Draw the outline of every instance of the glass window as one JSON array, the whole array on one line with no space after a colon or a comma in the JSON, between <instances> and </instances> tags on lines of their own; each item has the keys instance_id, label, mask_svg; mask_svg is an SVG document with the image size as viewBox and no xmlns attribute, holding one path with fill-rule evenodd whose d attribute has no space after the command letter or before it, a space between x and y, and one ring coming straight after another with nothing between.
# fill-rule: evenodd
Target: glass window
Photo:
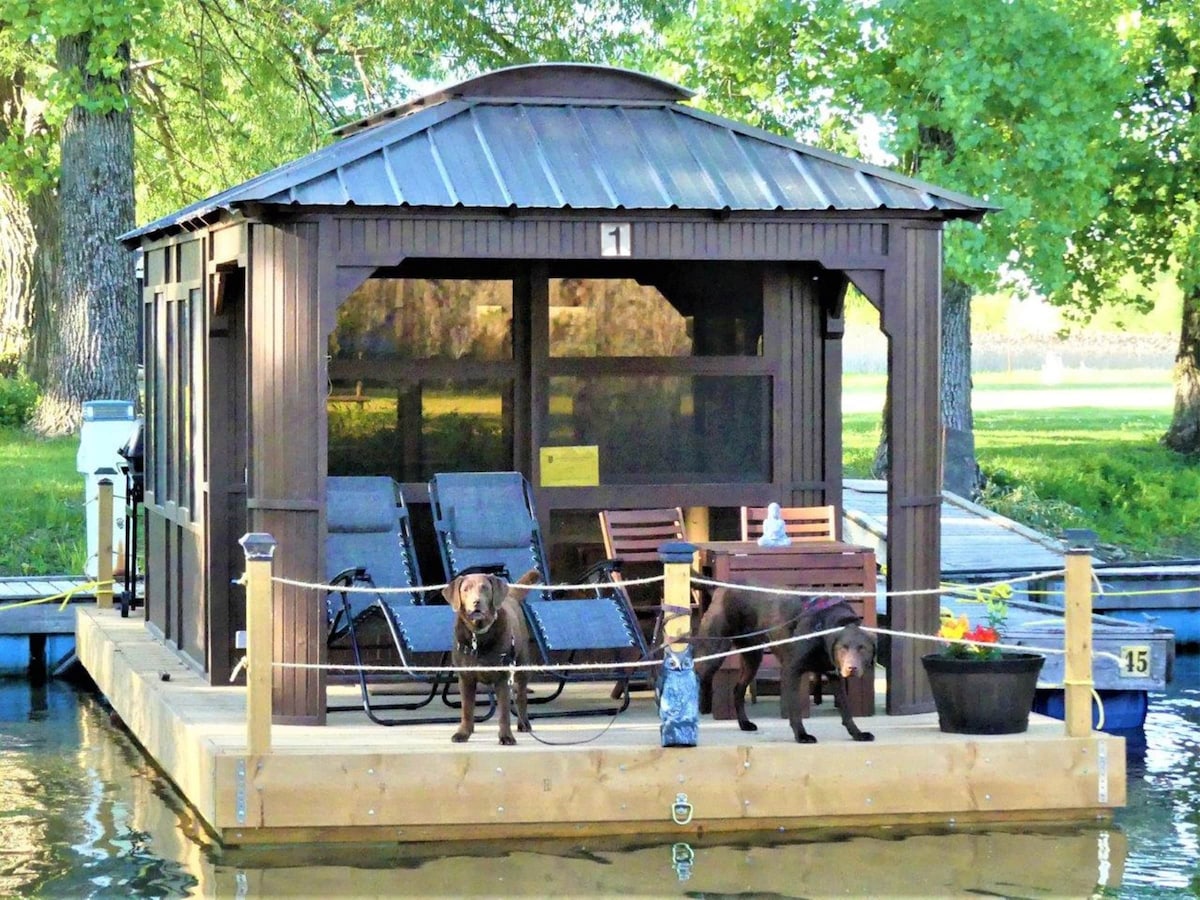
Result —
<instances>
[{"instance_id":1,"label":"glass window","mask_svg":"<svg viewBox=\"0 0 1200 900\"><path fill-rule=\"evenodd\" d=\"M161 442L157 413L161 388L159 381L158 308L161 302L161 294L155 293L151 302L143 306L147 346L145 380L145 418L146 426L144 455L145 477L144 489L156 496L159 489L158 470L159 447Z\"/></svg>"},{"instance_id":2,"label":"glass window","mask_svg":"<svg viewBox=\"0 0 1200 900\"><path fill-rule=\"evenodd\" d=\"M328 474L333 475L389 475L400 482L425 482L436 472L510 470L513 463L512 382L508 379L468 380L429 379L390 386L380 381L352 381L333 379L328 400Z\"/></svg>"},{"instance_id":3,"label":"glass window","mask_svg":"<svg viewBox=\"0 0 1200 900\"><path fill-rule=\"evenodd\" d=\"M179 323L178 346L180 357L178 369L179 373L178 402L177 411L178 423L179 505L190 510L192 503L191 487L192 469L191 418L192 409L191 399L191 331L190 304L181 300L177 305Z\"/></svg>"},{"instance_id":4,"label":"glass window","mask_svg":"<svg viewBox=\"0 0 1200 900\"><path fill-rule=\"evenodd\" d=\"M353 292L339 310L337 324L329 342L332 360L439 359L512 360L512 285L510 281L371 278Z\"/></svg>"},{"instance_id":5,"label":"glass window","mask_svg":"<svg viewBox=\"0 0 1200 900\"><path fill-rule=\"evenodd\" d=\"M190 393L190 441L192 449L191 496L193 522L201 518L198 507L202 506L201 492L205 477L204 470L207 459L205 440L204 415L200 394L205 383L205 363L204 342L206 331L206 308L203 293L199 288L189 291L192 329L190 370L192 386Z\"/></svg>"},{"instance_id":6,"label":"glass window","mask_svg":"<svg viewBox=\"0 0 1200 900\"><path fill-rule=\"evenodd\" d=\"M598 445L601 484L717 482L766 482L771 480L771 377L766 375L734 376L702 375L609 376L595 375L586 378L559 376L549 378L549 408L541 440L542 446Z\"/></svg>"},{"instance_id":7,"label":"glass window","mask_svg":"<svg viewBox=\"0 0 1200 900\"><path fill-rule=\"evenodd\" d=\"M157 375L158 395L158 407L156 411L156 427L160 439L156 459L156 486L159 490L158 503L163 504L174 499L172 455L174 451L174 443L172 439L172 391L174 383L174 329L171 320L174 305L161 296L157 304L159 324L159 359Z\"/></svg>"},{"instance_id":8,"label":"glass window","mask_svg":"<svg viewBox=\"0 0 1200 900\"><path fill-rule=\"evenodd\" d=\"M565 278L550 280L549 299L550 357L562 358L615 357L680 357L721 355L760 356L763 317L761 288L750 282L733 290L699 290L678 287L674 290L645 285L631 279L593 279Z\"/></svg>"}]
</instances>

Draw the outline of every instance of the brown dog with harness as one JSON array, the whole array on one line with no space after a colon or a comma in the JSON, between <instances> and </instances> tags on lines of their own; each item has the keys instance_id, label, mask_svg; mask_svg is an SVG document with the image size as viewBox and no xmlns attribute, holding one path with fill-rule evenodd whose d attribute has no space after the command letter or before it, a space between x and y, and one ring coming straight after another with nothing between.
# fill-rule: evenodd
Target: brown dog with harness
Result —
<instances>
[{"instance_id":1,"label":"brown dog with harness","mask_svg":"<svg viewBox=\"0 0 1200 900\"><path fill-rule=\"evenodd\" d=\"M805 730L801 714L800 693L804 674L835 676L834 697L843 724L854 741L873 741L875 736L858 728L851 715L846 679L874 670L875 639L860 627L861 618L845 600L828 597L807 598L761 594L739 589L719 588L701 619L698 631L702 654L720 652L731 647L742 649L739 674L734 689L734 707L741 731L755 731L758 727L747 718L744 697L763 659L764 649L747 649L761 644L798 638L771 648L781 668L780 697L790 698L789 721L797 743L813 743L817 740ZM718 658L696 665L701 687L702 712L711 712L711 682L722 661Z\"/></svg>"},{"instance_id":2,"label":"brown dog with harness","mask_svg":"<svg viewBox=\"0 0 1200 900\"><path fill-rule=\"evenodd\" d=\"M464 574L456 577L443 590L443 596L455 611L453 661L456 668L526 666L530 664L530 637L521 604L525 591L511 590L505 579L493 574ZM462 706L461 724L452 737L453 742L467 742L474 731L474 715L477 685L481 682L492 686L497 700L500 745L516 744L511 727L511 687L515 686L518 731L531 731L527 710L528 672L499 670L494 672L460 671L458 675Z\"/></svg>"}]
</instances>

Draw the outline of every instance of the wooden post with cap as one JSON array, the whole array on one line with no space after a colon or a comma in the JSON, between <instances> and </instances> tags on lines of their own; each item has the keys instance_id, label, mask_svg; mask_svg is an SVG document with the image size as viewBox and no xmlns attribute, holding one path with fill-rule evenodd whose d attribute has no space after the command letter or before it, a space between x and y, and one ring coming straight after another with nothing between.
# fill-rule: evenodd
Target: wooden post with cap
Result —
<instances>
[{"instance_id":1,"label":"wooden post with cap","mask_svg":"<svg viewBox=\"0 0 1200 900\"><path fill-rule=\"evenodd\" d=\"M1083 737L1092 733L1092 696L1094 687L1092 673L1092 565L1090 553L1095 539L1094 532L1080 529L1064 531L1068 544L1064 590L1065 631L1064 636L1064 715L1066 734L1072 737Z\"/></svg>"},{"instance_id":2,"label":"wooden post with cap","mask_svg":"<svg viewBox=\"0 0 1200 900\"><path fill-rule=\"evenodd\" d=\"M112 479L106 475L98 481L98 541L96 602L99 609L111 609L113 605L113 581L114 577L113 554L113 501L114 489ZM107 470L97 470L102 473Z\"/></svg>"},{"instance_id":3,"label":"wooden post with cap","mask_svg":"<svg viewBox=\"0 0 1200 900\"><path fill-rule=\"evenodd\" d=\"M246 666L248 755L259 756L269 753L271 744L272 698L273 669L272 662L273 634L272 563L277 541L268 533L247 533L239 540L246 557L246 603L247 649Z\"/></svg>"}]
</instances>

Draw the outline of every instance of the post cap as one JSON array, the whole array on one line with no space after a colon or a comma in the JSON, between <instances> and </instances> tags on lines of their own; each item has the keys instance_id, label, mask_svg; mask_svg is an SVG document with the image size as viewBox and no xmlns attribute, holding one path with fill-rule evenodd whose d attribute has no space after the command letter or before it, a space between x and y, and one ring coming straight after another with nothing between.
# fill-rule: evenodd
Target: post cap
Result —
<instances>
[{"instance_id":1,"label":"post cap","mask_svg":"<svg viewBox=\"0 0 1200 900\"><path fill-rule=\"evenodd\" d=\"M247 561L268 561L272 559L277 545L273 536L268 533L248 533L238 540L242 547Z\"/></svg>"},{"instance_id":2,"label":"post cap","mask_svg":"<svg viewBox=\"0 0 1200 900\"><path fill-rule=\"evenodd\" d=\"M658 551L660 559L663 563L690 563L697 548L692 544L685 541L672 541L661 544Z\"/></svg>"},{"instance_id":3,"label":"post cap","mask_svg":"<svg viewBox=\"0 0 1200 900\"><path fill-rule=\"evenodd\" d=\"M1063 539L1067 544L1068 550L1090 552L1096 545L1098 538L1097 533L1089 529L1064 529L1062 533Z\"/></svg>"}]
</instances>

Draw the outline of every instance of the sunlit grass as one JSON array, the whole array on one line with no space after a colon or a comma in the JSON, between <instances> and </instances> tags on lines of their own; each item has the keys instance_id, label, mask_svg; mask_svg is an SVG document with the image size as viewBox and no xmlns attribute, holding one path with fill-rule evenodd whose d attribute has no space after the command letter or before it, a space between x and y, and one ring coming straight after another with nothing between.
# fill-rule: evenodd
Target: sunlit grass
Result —
<instances>
[{"instance_id":1,"label":"sunlit grass","mask_svg":"<svg viewBox=\"0 0 1200 900\"><path fill-rule=\"evenodd\" d=\"M82 574L86 555L83 476L76 472L75 459L79 444L75 437L39 440L23 432L0 428L0 575L55 574Z\"/></svg>"},{"instance_id":2,"label":"sunlit grass","mask_svg":"<svg viewBox=\"0 0 1200 900\"><path fill-rule=\"evenodd\" d=\"M1057 534L1063 527L1087 527L1096 531L1102 542L1122 547L1136 556L1200 556L1200 461L1181 457L1158 443L1170 422L1170 411L1100 408L1066 408L1062 409L986 411L975 414L976 456L987 480L983 502L989 507L1046 533ZM879 435L879 415L872 413L845 416L844 459L847 477L868 477Z\"/></svg>"}]
</instances>

